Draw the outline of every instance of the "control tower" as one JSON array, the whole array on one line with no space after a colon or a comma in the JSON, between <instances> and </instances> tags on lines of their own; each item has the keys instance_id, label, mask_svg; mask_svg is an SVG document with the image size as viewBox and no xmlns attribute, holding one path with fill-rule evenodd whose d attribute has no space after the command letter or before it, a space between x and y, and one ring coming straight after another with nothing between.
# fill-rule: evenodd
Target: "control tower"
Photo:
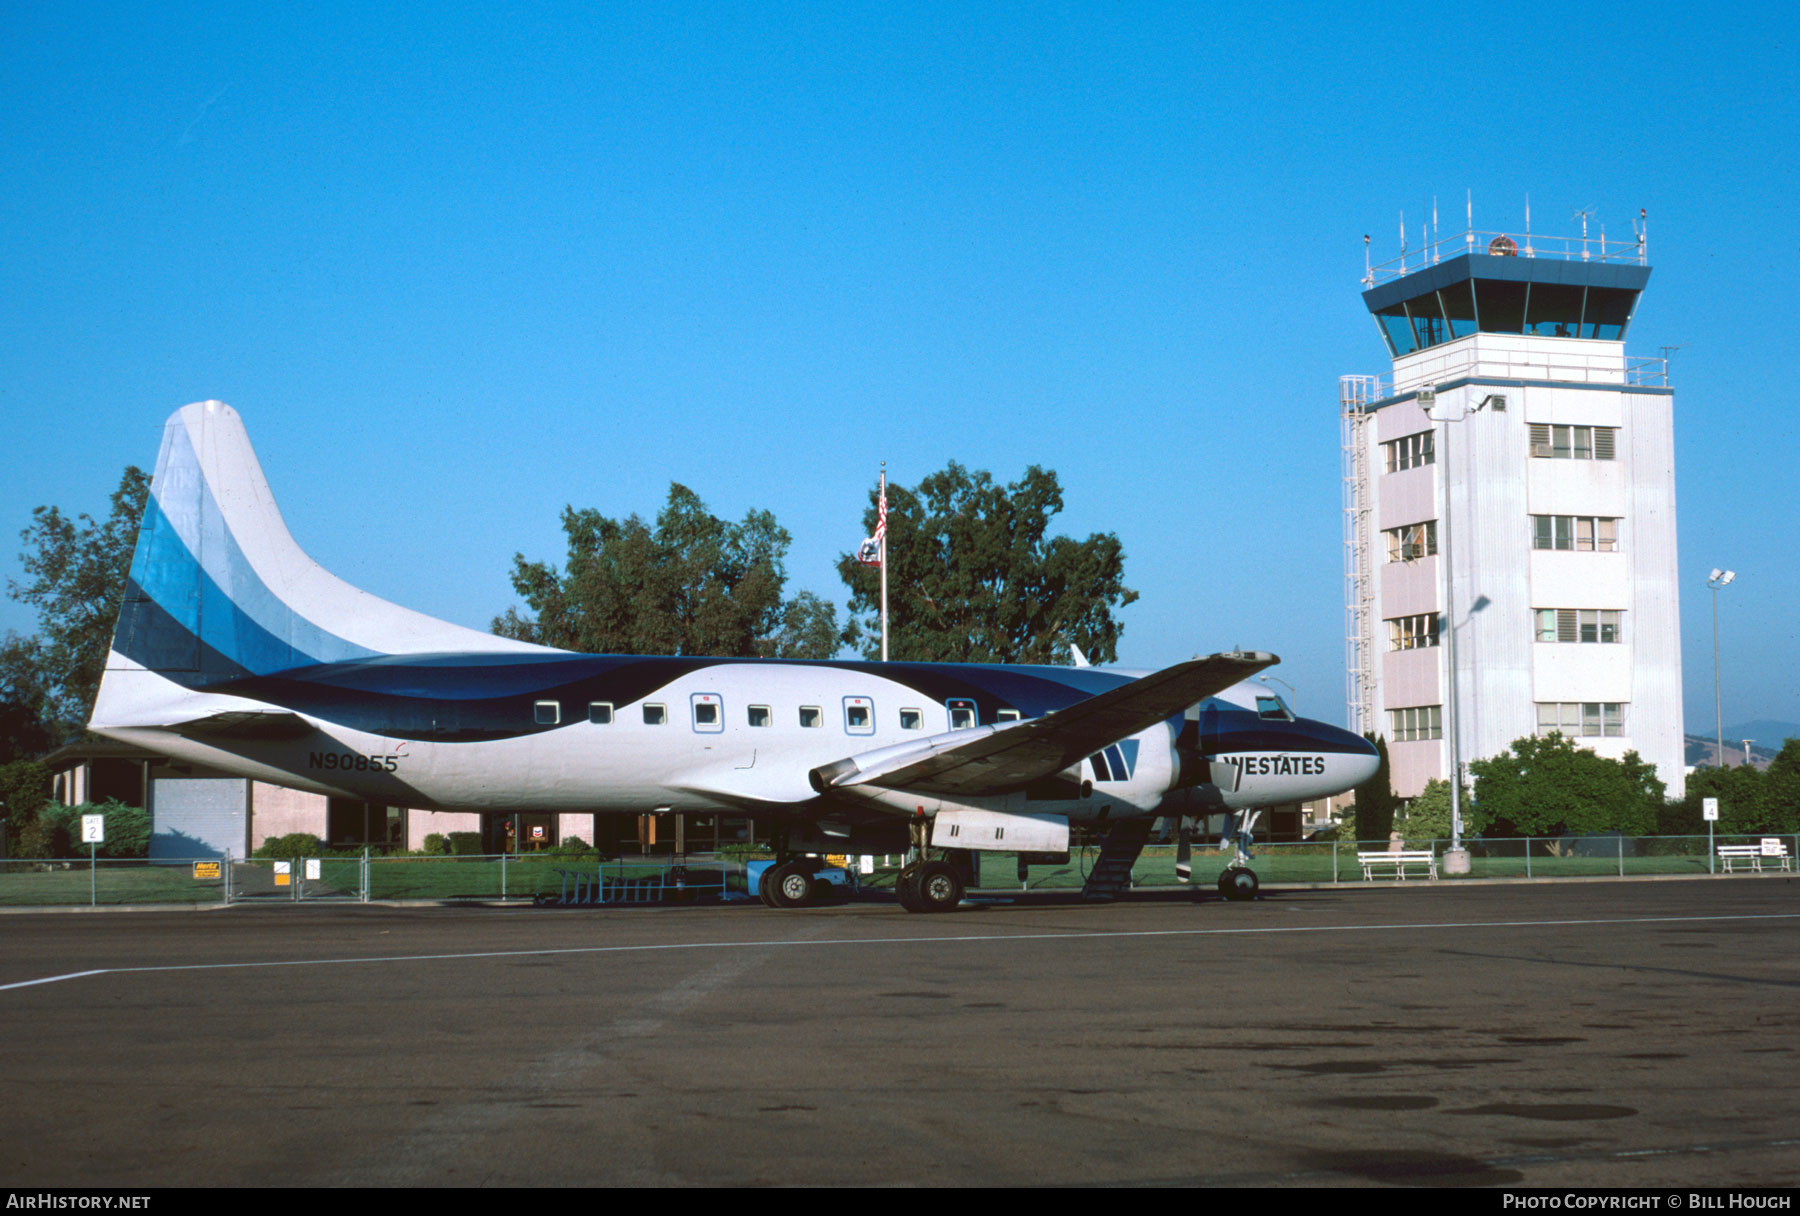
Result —
<instances>
[{"instance_id":1,"label":"control tower","mask_svg":"<svg viewBox=\"0 0 1800 1216\"><path fill-rule=\"evenodd\" d=\"M1469 230L1365 270L1363 298L1392 360L1391 374L1340 377L1345 526L1348 699L1352 729L1386 736L1395 792L1406 798L1459 764L1500 753L1521 736L1557 731L1609 758L1633 751L1654 765L1672 797L1684 791L1672 404L1665 359L1627 357L1625 339L1650 273L1642 219L1630 243L1498 233Z\"/></svg>"}]
</instances>

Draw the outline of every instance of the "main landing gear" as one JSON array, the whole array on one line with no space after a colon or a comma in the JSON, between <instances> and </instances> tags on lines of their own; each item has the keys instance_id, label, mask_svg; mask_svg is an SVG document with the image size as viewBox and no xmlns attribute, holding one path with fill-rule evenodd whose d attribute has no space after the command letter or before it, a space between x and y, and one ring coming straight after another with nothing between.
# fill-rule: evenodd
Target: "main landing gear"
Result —
<instances>
[{"instance_id":1,"label":"main landing gear","mask_svg":"<svg viewBox=\"0 0 1800 1216\"><path fill-rule=\"evenodd\" d=\"M778 863L768 867L761 874L757 893L766 906L779 909L798 909L822 902L832 894L833 886L829 881L818 876L819 859L814 857L795 857L786 850L786 836L781 836L776 843Z\"/></svg>"},{"instance_id":2,"label":"main landing gear","mask_svg":"<svg viewBox=\"0 0 1800 1216\"><path fill-rule=\"evenodd\" d=\"M909 912L919 913L942 912L954 909L961 903L965 892L965 884L956 867L945 861L922 861L912 863L903 869L897 882L897 893L902 907Z\"/></svg>"},{"instance_id":3,"label":"main landing gear","mask_svg":"<svg viewBox=\"0 0 1800 1216\"><path fill-rule=\"evenodd\" d=\"M909 823L909 848L906 861L897 880L896 891L902 907L912 913L946 912L954 909L962 902L966 888L963 872L955 865L946 860L929 860L929 822L921 811Z\"/></svg>"}]
</instances>

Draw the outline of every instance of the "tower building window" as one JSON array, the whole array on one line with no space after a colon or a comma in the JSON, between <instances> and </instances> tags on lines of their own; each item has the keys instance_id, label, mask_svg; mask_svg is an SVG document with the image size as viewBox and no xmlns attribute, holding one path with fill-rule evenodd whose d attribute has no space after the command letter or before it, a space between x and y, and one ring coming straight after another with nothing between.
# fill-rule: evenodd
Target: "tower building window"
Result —
<instances>
[{"instance_id":1,"label":"tower building window","mask_svg":"<svg viewBox=\"0 0 1800 1216\"><path fill-rule=\"evenodd\" d=\"M1618 552L1618 518L1569 516L1533 515L1532 519L1533 531L1533 548L1541 550L1568 550L1582 552Z\"/></svg>"},{"instance_id":2,"label":"tower building window","mask_svg":"<svg viewBox=\"0 0 1800 1216\"><path fill-rule=\"evenodd\" d=\"M1437 531L1435 521L1426 521L1421 523L1384 531L1389 561L1409 561L1437 554Z\"/></svg>"},{"instance_id":3,"label":"tower building window","mask_svg":"<svg viewBox=\"0 0 1800 1216\"><path fill-rule=\"evenodd\" d=\"M1443 738L1442 705L1434 705L1389 710L1390 734L1396 742L1435 740Z\"/></svg>"},{"instance_id":4,"label":"tower building window","mask_svg":"<svg viewBox=\"0 0 1800 1216\"><path fill-rule=\"evenodd\" d=\"M1392 473L1435 463L1434 432L1430 430L1383 443L1386 460L1386 472Z\"/></svg>"},{"instance_id":5,"label":"tower building window","mask_svg":"<svg viewBox=\"0 0 1800 1216\"><path fill-rule=\"evenodd\" d=\"M1570 426L1534 423L1530 425L1530 449L1532 458L1543 458L1611 461L1615 459L1617 427Z\"/></svg>"},{"instance_id":6,"label":"tower building window","mask_svg":"<svg viewBox=\"0 0 1800 1216\"><path fill-rule=\"evenodd\" d=\"M1439 615L1430 613L1388 619L1391 650L1406 650L1439 646Z\"/></svg>"},{"instance_id":7,"label":"tower building window","mask_svg":"<svg viewBox=\"0 0 1800 1216\"><path fill-rule=\"evenodd\" d=\"M1625 703L1537 703L1538 733L1541 737L1556 732L1568 737L1618 737L1624 735L1623 722Z\"/></svg>"},{"instance_id":8,"label":"tower building window","mask_svg":"<svg viewBox=\"0 0 1800 1216\"><path fill-rule=\"evenodd\" d=\"M1539 642L1560 643L1617 643L1622 641L1622 623L1624 612L1616 610L1561 609L1535 609L1535 640Z\"/></svg>"}]
</instances>

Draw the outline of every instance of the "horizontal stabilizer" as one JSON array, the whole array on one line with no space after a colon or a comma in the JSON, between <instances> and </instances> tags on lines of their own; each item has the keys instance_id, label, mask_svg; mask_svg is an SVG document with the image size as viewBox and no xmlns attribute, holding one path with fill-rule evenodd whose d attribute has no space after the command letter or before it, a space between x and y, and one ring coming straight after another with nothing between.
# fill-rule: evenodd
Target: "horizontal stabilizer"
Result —
<instances>
[{"instance_id":1,"label":"horizontal stabilizer","mask_svg":"<svg viewBox=\"0 0 1800 1216\"><path fill-rule=\"evenodd\" d=\"M190 737L271 740L301 738L313 732L314 726L301 716L292 712L251 710L247 711L226 711L187 721L168 724L163 728Z\"/></svg>"}]
</instances>

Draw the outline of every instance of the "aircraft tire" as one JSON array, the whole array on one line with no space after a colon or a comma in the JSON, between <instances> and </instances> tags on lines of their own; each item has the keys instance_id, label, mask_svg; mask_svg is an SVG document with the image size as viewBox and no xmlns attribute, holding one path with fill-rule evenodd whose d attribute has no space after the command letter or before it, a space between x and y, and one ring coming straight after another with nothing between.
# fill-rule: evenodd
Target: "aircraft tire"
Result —
<instances>
[{"instance_id":1,"label":"aircraft tire","mask_svg":"<svg viewBox=\"0 0 1800 1216\"><path fill-rule=\"evenodd\" d=\"M774 907L782 909L796 909L811 905L814 901L814 877L810 868L803 862L790 862L771 869L769 884L770 899Z\"/></svg>"},{"instance_id":2,"label":"aircraft tire","mask_svg":"<svg viewBox=\"0 0 1800 1216\"><path fill-rule=\"evenodd\" d=\"M1222 872L1218 880L1218 888L1221 895L1229 901L1249 901L1257 896L1261 884L1254 872L1246 868L1233 866Z\"/></svg>"},{"instance_id":3,"label":"aircraft tire","mask_svg":"<svg viewBox=\"0 0 1800 1216\"><path fill-rule=\"evenodd\" d=\"M916 898L922 910L928 912L944 912L952 910L960 904L965 892L963 879L955 867L946 862L929 862L921 867L915 882Z\"/></svg>"},{"instance_id":4,"label":"aircraft tire","mask_svg":"<svg viewBox=\"0 0 1800 1216\"><path fill-rule=\"evenodd\" d=\"M896 894L903 909L911 913L918 913L926 911L919 899L917 885L917 872L910 874L903 873L896 881Z\"/></svg>"},{"instance_id":5,"label":"aircraft tire","mask_svg":"<svg viewBox=\"0 0 1800 1216\"><path fill-rule=\"evenodd\" d=\"M762 903L766 906L772 908L777 907L771 892L771 881L773 873L779 867L769 866L764 869L759 877L757 893Z\"/></svg>"}]
</instances>

